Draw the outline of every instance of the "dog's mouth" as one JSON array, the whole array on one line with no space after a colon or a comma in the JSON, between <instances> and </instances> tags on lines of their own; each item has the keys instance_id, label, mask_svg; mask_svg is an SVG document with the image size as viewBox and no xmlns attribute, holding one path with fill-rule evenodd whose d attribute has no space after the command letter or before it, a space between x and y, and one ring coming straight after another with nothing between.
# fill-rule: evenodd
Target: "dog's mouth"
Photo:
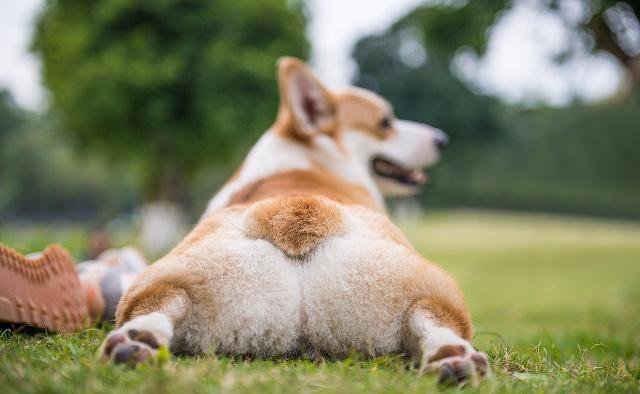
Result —
<instances>
[{"instance_id":1,"label":"dog's mouth","mask_svg":"<svg viewBox=\"0 0 640 394\"><path fill-rule=\"evenodd\" d=\"M423 170L406 168L386 158L378 156L372 160L372 167L375 174L381 177L392 179L403 184L413 186L421 186L425 184L429 178L427 173Z\"/></svg>"}]
</instances>

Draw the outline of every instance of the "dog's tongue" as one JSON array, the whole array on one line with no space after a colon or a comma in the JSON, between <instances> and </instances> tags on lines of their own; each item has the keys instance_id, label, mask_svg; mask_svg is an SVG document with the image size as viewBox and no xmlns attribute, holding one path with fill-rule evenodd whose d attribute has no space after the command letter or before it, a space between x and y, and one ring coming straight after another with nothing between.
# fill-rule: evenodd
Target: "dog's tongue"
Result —
<instances>
[{"instance_id":1,"label":"dog's tongue","mask_svg":"<svg viewBox=\"0 0 640 394\"><path fill-rule=\"evenodd\" d=\"M425 172L418 170L409 170L405 176L413 182L417 184L421 185L427 182L428 178L428 176Z\"/></svg>"},{"instance_id":2,"label":"dog's tongue","mask_svg":"<svg viewBox=\"0 0 640 394\"><path fill-rule=\"evenodd\" d=\"M390 177L400 182L416 185L423 185L428 179L428 175L421 170L405 168L401 166L382 158L378 158L374 160L374 168L380 175Z\"/></svg>"}]
</instances>

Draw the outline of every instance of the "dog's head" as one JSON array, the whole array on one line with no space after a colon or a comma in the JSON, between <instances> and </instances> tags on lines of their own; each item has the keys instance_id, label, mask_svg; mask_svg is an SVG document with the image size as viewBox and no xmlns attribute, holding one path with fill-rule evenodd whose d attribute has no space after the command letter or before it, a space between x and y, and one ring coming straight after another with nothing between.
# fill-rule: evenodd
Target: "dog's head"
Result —
<instances>
[{"instance_id":1,"label":"dog's head","mask_svg":"<svg viewBox=\"0 0 640 394\"><path fill-rule=\"evenodd\" d=\"M352 88L338 92L331 92L316 78L306 64L296 58L282 58L278 64L278 79L281 97L281 103L276 128L285 135L301 143L313 145L316 140L331 140L336 146L366 167L384 195L408 195L416 193L429 179L424 169L438 161L441 150L448 144L447 136L441 131L425 124L397 119L390 104L378 95L364 89Z\"/></svg>"}]
</instances>

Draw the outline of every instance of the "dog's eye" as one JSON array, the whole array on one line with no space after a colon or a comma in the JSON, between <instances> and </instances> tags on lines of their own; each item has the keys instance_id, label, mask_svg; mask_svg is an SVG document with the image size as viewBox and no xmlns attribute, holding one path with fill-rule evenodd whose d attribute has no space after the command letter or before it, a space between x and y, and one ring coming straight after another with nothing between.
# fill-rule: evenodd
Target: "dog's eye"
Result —
<instances>
[{"instance_id":1,"label":"dog's eye","mask_svg":"<svg viewBox=\"0 0 640 394\"><path fill-rule=\"evenodd\" d=\"M391 127L391 123L389 118L387 116L380 121L380 128L384 130L385 129L387 129Z\"/></svg>"}]
</instances>

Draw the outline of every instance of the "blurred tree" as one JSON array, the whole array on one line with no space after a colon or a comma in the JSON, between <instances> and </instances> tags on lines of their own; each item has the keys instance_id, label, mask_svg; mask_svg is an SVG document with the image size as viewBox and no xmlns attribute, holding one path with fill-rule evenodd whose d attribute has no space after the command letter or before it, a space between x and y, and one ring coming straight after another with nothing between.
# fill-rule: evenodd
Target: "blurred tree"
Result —
<instances>
[{"instance_id":1,"label":"blurred tree","mask_svg":"<svg viewBox=\"0 0 640 394\"><path fill-rule=\"evenodd\" d=\"M56 130L56 122L49 116L23 111L14 105L10 93L0 90L0 226L4 220L19 219L81 219L85 220L110 218L119 213L130 209L136 199L133 178L121 165L105 166L105 162L94 156L79 158Z\"/></svg>"},{"instance_id":2,"label":"blurred tree","mask_svg":"<svg viewBox=\"0 0 640 394\"><path fill-rule=\"evenodd\" d=\"M627 73L625 94L636 88L640 82L640 0L581 0L583 11L583 18L579 19L577 23L563 11L563 4L567 0L552 0L547 3L549 8L557 12L562 16L569 27L578 28L588 40L593 41L587 46L594 51L599 50L608 52L616 58L624 68Z\"/></svg>"},{"instance_id":3,"label":"blurred tree","mask_svg":"<svg viewBox=\"0 0 640 394\"><path fill-rule=\"evenodd\" d=\"M359 66L360 73L356 80L356 84L381 91L397 105L400 115L423 121L429 121L439 126L448 126L455 139L459 134L465 138L473 135L482 136L499 129L494 118L491 100L478 94L459 80L452 68L452 62L461 50L472 51L481 56L485 51L489 35L489 30L499 18L513 6L514 1L504 0L486 1L437 1L418 8L394 24L389 31L380 36L365 38L358 43L354 54ZM582 51L606 51L616 58L628 73L626 93L636 87L640 81L640 1L598 0L538 0L538 6L558 15L574 33L575 40L565 52L557 57L558 62L567 61ZM455 108L455 112L441 110ZM575 5L570 11L569 3ZM580 11L576 12L576 3Z\"/></svg>"},{"instance_id":4,"label":"blurred tree","mask_svg":"<svg viewBox=\"0 0 640 394\"><path fill-rule=\"evenodd\" d=\"M478 95L456 77L451 69L451 62L460 47L470 47L482 52L486 44L485 31L493 24L496 14L507 3L502 1L487 2L468 2L461 6L443 5L423 7L417 9L399 21L384 35L366 38L359 42L355 50L355 57L359 67L359 75L354 83L380 92L394 104L398 116L428 123L444 129L458 145L465 142L474 143L485 141L488 136L500 133L501 127L496 118L495 108L497 104L496 100Z\"/></svg>"},{"instance_id":5,"label":"blurred tree","mask_svg":"<svg viewBox=\"0 0 640 394\"><path fill-rule=\"evenodd\" d=\"M436 167L425 198L433 205L465 205L554 210L640 217L640 182L635 169L640 167L640 158L632 148L640 144L640 135L637 131L640 111L638 92L622 95L623 99L596 105L575 104L567 109L532 108L528 110L508 106L482 94L460 80L455 67L456 55L463 51L474 51L481 57L486 48L489 29L515 2L497 1L446 1L432 2L415 10L397 22L383 35L364 38L356 46L354 54L359 67L356 84L376 90L392 102L399 116L426 122L444 129L452 138L452 145L445 155L445 160ZM563 62L585 50L610 52L633 75L640 50L640 30L638 2L577 0L585 13L579 18L570 18L566 1L539 0L539 6L562 17L581 41L556 60ZM630 85L638 87L637 80Z\"/></svg>"},{"instance_id":6,"label":"blurred tree","mask_svg":"<svg viewBox=\"0 0 640 394\"><path fill-rule=\"evenodd\" d=\"M10 92L4 89L0 89L0 146L6 147L5 142L10 133L16 132L24 121L24 114L16 105Z\"/></svg>"},{"instance_id":7,"label":"blurred tree","mask_svg":"<svg viewBox=\"0 0 640 394\"><path fill-rule=\"evenodd\" d=\"M227 163L271 123L278 105L274 64L280 55L304 56L308 50L299 2L278 0L255 1L251 0L106 0L98 2L67 0L48 0L38 21L33 47L42 60L44 80L52 95L52 105L60 117L63 130L81 147L95 148L104 155L117 160L134 159L144 166L143 190L147 199L180 202L184 197L186 178L205 164Z\"/></svg>"},{"instance_id":8,"label":"blurred tree","mask_svg":"<svg viewBox=\"0 0 640 394\"><path fill-rule=\"evenodd\" d=\"M13 148L11 145L11 140L23 126L24 122L24 115L21 110L17 108L9 91L2 89L0 91L0 214L3 210L3 207L9 204L10 197L9 192L9 169L10 163L8 159L9 151Z\"/></svg>"}]
</instances>

